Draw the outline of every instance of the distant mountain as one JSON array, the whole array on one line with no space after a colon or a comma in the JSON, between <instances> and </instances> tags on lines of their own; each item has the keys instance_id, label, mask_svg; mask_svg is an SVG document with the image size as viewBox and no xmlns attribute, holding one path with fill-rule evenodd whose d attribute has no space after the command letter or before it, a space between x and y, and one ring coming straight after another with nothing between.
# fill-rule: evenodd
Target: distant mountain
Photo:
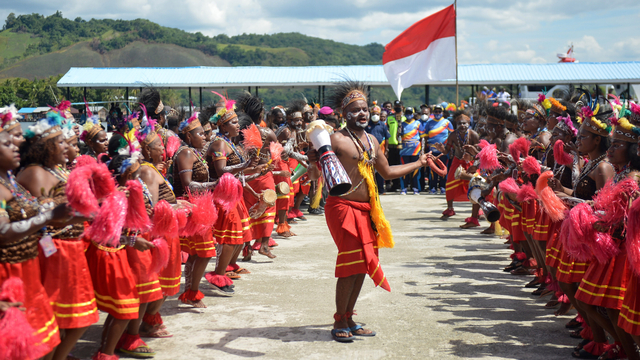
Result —
<instances>
[{"instance_id":1,"label":"distant mountain","mask_svg":"<svg viewBox=\"0 0 640 360\"><path fill-rule=\"evenodd\" d=\"M32 79L64 74L71 66L107 66L116 67L157 66L162 67L179 66L280 66L380 64L384 47L376 43L363 46L351 45L312 37L297 33L282 33L270 35L245 34L231 37L222 34L212 37L161 26L148 20L138 19L132 21L103 19L86 21L80 18L73 20L65 19L59 11L47 17L38 14L22 15L9 14L0 33L0 79L18 77Z\"/></svg>"}]
</instances>

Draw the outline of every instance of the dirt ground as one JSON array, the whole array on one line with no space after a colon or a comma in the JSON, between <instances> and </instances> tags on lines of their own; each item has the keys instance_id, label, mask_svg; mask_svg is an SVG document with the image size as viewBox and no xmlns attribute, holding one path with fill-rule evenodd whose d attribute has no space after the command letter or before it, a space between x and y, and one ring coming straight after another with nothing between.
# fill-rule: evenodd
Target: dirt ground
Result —
<instances>
[{"instance_id":1,"label":"dirt ground","mask_svg":"<svg viewBox=\"0 0 640 360\"><path fill-rule=\"evenodd\" d=\"M334 269L337 251L328 230L323 216L308 216L309 220L292 226L298 236L289 239L275 238L279 245L274 251L278 258L271 260L256 253L250 262L240 264L252 272L235 281L237 294L231 298L216 297L202 282L207 309L196 309L180 304L176 296L169 299L161 311L165 324L175 337L165 339L151 339L147 342L157 353L155 359L365 359L405 358L474 359L567 359L578 341L569 337L564 325L572 316L556 317L544 305L548 300L535 297L524 286L531 278L514 276L501 271L509 262L510 251L499 237L479 234L480 230L462 230L457 228L470 213L470 204L456 204L457 215L445 222L438 219L446 203L443 195L404 196L384 195L382 203L393 230L396 248L380 250L381 265L391 286L391 293L378 288L367 277L356 308L358 315L355 319L378 333L376 337L359 339L352 343L336 343L329 336L333 321L335 284ZM91 327L72 353L87 360L98 346L104 314L99 323ZM210 271L216 265L212 260Z\"/></svg>"}]
</instances>

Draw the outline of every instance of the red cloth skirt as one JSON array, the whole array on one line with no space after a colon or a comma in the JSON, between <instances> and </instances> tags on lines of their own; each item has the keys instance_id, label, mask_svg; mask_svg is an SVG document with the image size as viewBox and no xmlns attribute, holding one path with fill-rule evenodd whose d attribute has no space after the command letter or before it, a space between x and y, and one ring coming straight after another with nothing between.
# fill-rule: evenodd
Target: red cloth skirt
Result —
<instances>
[{"instance_id":1,"label":"red cloth skirt","mask_svg":"<svg viewBox=\"0 0 640 360\"><path fill-rule=\"evenodd\" d=\"M132 247L127 246L126 249L128 261L136 283L136 289L140 303L147 303L162 299L162 291L157 273L152 273L150 270L152 262L152 258L151 251L147 251L141 252Z\"/></svg>"},{"instance_id":2,"label":"red cloth skirt","mask_svg":"<svg viewBox=\"0 0 640 360\"><path fill-rule=\"evenodd\" d=\"M249 217L248 212L243 200L242 200L237 203L236 207L225 213L221 206L218 206L218 218L213 230L213 234L217 242L221 244L240 245L252 240L252 235L250 230Z\"/></svg>"},{"instance_id":3,"label":"red cloth skirt","mask_svg":"<svg viewBox=\"0 0 640 360\"><path fill-rule=\"evenodd\" d=\"M276 206L273 206L266 209L263 215L256 219L249 218L249 221L252 239L259 239L271 236L273 231L276 212ZM259 194L266 189L275 190L275 184L273 174L270 172L248 183L252 187L255 192ZM243 196L246 207L249 209L259 201L249 191L244 191Z\"/></svg>"},{"instance_id":4,"label":"red cloth skirt","mask_svg":"<svg viewBox=\"0 0 640 360\"><path fill-rule=\"evenodd\" d=\"M204 235L204 236L196 234L185 238L180 238L180 246L181 250L191 255L195 255L202 258L210 258L216 256L216 251L215 249L216 241L213 236L213 229L209 229ZM219 212L221 208L219 206L218 210ZM220 215L220 211L218 214Z\"/></svg>"},{"instance_id":5,"label":"red cloth skirt","mask_svg":"<svg viewBox=\"0 0 640 360\"><path fill-rule=\"evenodd\" d=\"M176 237L172 238L166 239L170 253L168 264L158 275L158 279L164 296L171 296L177 294L180 288L180 281L182 272L181 267L181 252L180 239Z\"/></svg>"},{"instance_id":6,"label":"red cloth skirt","mask_svg":"<svg viewBox=\"0 0 640 360\"><path fill-rule=\"evenodd\" d=\"M517 210L509 201L505 194L501 194L500 199L500 203L498 207L501 213L500 225L507 229L511 235L511 239L515 242L521 242L526 240L521 222L521 211Z\"/></svg>"},{"instance_id":7,"label":"red cloth skirt","mask_svg":"<svg viewBox=\"0 0 640 360\"><path fill-rule=\"evenodd\" d=\"M587 269L589 266L589 262L580 262L576 261L570 257L567 253L564 248L560 247L559 249L560 253L560 257L558 261L556 276L558 281L566 283L573 283L580 282L585 274Z\"/></svg>"},{"instance_id":8,"label":"red cloth skirt","mask_svg":"<svg viewBox=\"0 0 640 360\"><path fill-rule=\"evenodd\" d=\"M627 265L627 252L623 250L615 257L605 264L601 264L596 261L592 261L580 283L578 290L575 295L576 299L591 305L620 310L627 290L627 282L629 277L627 273L630 269Z\"/></svg>"},{"instance_id":9,"label":"red cloth skirt","mask_svg":"<svg viewBox=\"0 0 640 360\"><path fill-rule=\"evenodd\" d=\"M532 234L534 240L543 241L548 241L552 231L551 226L552 222L547 213L543 210L542 206L538 206L535 221L535 226Z\"/></svg>"},{"instance_id":10,"label":"red cloth skirt","mask_svg":"<svg viewBox=\"0 0 640 360\"><path fill-rule=\"evenodd\" d=\"M551 237L547 243L546 249L545 264L553 268L557 268L560 263L560 256L561 258L560 250L562 245L559 240L559 235L556 231Z\"/></svg>"},{"instance_id":11,"label":"red cloth skirt","mask_svg":"<svg viewBox=\"0 0 640 360\"><path fill-rule=\"evenodd\" d=\"M41 279L48 296L59 327L63 329L84 328L99 321L99 316L95 298L93 285L86 258L84 254L86 244L80 239L52 239L58 251L46 258L40 248L39 261L42 272Z\"/></svg>"},{"instance_id":12,"label":"red cloth skirt","mask_svg":"<svg viewBox=\"0 0 640 360\"><path fill-rule=\"evenodd\" d=\"M530 200L520 204L522 205L521 224L523 232L531 234L533 233L536 222L537 206L537 202L534 200Z\"/></svg>"},{"instance_id":13,"label":"red cloth skirt","mask_svg":"<svg viewBox=\"0 0 640 360\"><path fill-rule=\"evenodd\" d=\"M446 189L446 200L449 201L451 200L459 202L465 202L469 201L467 194L469 181L467 180L455 180L455 172L461 164L465 170L469 168L471 164L459 159L454 156L447 176Z\"/></svg>"},{"instance_id":14,"label":"red cloth skirt","mask_svg":"<svg viewBox=\"0 0 640 360\"><path fill-rule=\"evenodd\" d=\"M627 290L625 293L618 320L618 326L631 335L640 335L640 295L640 278L629 268L626 273L628 277L627 282Z\"/></svg>"},{"instance_id":15,"label":"red cloth skirt","mask_svg":"<svg viewBox=\"0 0 640 360\"><path fill-rule=\"evenodd\" d=\"M41 274L38 257L18 264L0 263L0 285L10 277L19 277L24 283L25 300L22 306L26 309L25 314L28 322L34 330L39 341L35 346L43 345L42 350L38 357L41 357L52 351L60 342L59 331L58 325L50 304L49 298L41 282Z\"/></svg>"},{"instance_id":16,"label":"red cloth skirt","mask_svg":"<svg viewBox=\"0 0 640 360\"><path fill-rule=\"evenodd\" d=\"M122 248L111 248L102 246L92 242L85 253L94 286L94 290L98 309L108 313L117 319L126 320L138 319L138 314L140 301L136 286L136 281L128 261L127 251Z\"/></svg>"},{"instance_id":17,"label":"red cloth skirt","mask_svg":"<svg viewBox=\"0 0 640 360\"><path fill-rule=\"evenodd\" d=\"M326 216L327 224L338 250L338 254L336 263L335 276L339 278L368 273L374 282L375 286L380 286L385 290L390 291L389 285L379 263L377 245L377 235L372 227L370 214L371 208L370 203L354 202L333 196L329 196L326 203L325 209L330 216Z\"/></svg>"},{"instance_id":18,"label":"red cloth skirt","mask_svg":"<svg viewBox=\"0 0 640 360\"><path fill-rule=\"evenodd\" d=\"M498 221L501 227L510 233L511 233L512 219L514 210L512 206L505 198L504 194L500 193L497 199L497 203L496 205L501 215L499 221Z\"/></svg>"},{"instance_id":19,"label":"red cloth skirt","mask_svg":"<svg viewBox=\"0 0 640 360\"><path fill-rule=\"evenodd\" d=\"M276 203L276 211L287 210L294 205L294 191L292 182L290 177L274 176L274 180L275 186L281 182L285 182L289 185L290 189L290 193L286 195L278 195ZM284 171L291 172L291 170L286 162L282 161L279 161L276 167L276 171Z\"/></svg>"}]
</instances>

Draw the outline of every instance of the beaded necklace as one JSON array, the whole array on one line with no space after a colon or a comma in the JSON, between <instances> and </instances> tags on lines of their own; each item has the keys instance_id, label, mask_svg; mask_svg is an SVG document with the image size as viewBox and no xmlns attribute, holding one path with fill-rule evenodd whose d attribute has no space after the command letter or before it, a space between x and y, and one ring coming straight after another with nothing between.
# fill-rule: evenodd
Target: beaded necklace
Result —
<instances>
[{"instance_id":1,"label":"beaded necklace","mask_svg":"<svg viewBox=\"0 0 640 360\"><path fill-rule=\"evenodd\" d=\"M629 167L629 163L625 165L619 170L620 171L616 170L616 174L615 174L612 182L617 183L621 181L626 178L629 173L631 172L631 168Z\"/></svg>"},{"instance_id":2,"label":"beaded necklace","mask_svg":"<svg viewBox=\"0 0 640 360\"><path fill-rule=\"evenodd\" d=\"M231 140L224 135L225 134L218 133L217 136L228 144L232 150L239 158L241 163L244 163L244 159L243 157L237 149L236 147Z\"/></svg>"},{"instance_id":3,"label":"beaded necklace","mask_svg":"<svg viewBox=\"0 0 640 360\"><path fill-rule=\"evenodd\" d=\"M606 154L607 153L603 154L599 157L591 161L584 167L580 173L579 177L574 181L573 186L573 191L575 192L578 185L578 184L590 174L592 170L596 168L601 162L605 160L606 156Z\"/></svg>"},{"instance_id":4,"label":"beaded necklace","mask_svg":"<svg viewBox=\"0 0 640 360\"><path fill-rule=\"evenodd\" d=\"M9 179L8 183L4 178L0 177L0 184L6 187L10 191L12 195L21 205L21 212L24 218L26 218L26 213L24 209L24 205L29 205L32 207L37 208L39 205L37 199L31 195L28 191L18 184L11 170L7 171L7 175Z\"/></svg>"},{"instance_id":5,"label":"beaded necklace","mask_svg":"<svg viewBox=\"0 0 640 360\"><path fill-rule=\"evenodd\" d=\"M149 202L151 206L153 206L153 202L151 193L146 184L143 180L138 177L137 179L140 183L142 185L144 197L145 196Z\"/></svg>"},{"instance_id":6,"label":"beaded necklace","mask_svg":"<svg viewBox=\"0 0 640 360\"><path fill-rule=\"evenodd\" d=\"M207 162L200 153L197 149L193 148L192 149L198 161L200 161L208 170L208 166Z\"/></svg>"},{"instance_id":7,"label":"beaded necklace","mask_svg":"<svg viewBox=\"0 0 640 360\"><path fill-rule=\"evenodd\" d=\"M369 149L367 149L358 137L353 134L351 130L347 128L345 128L350 136L356 147L359 153L359 161L365 161L366 166L371 166L375 163L376 155L373 149L373 145L371 139L367 133L365 133L369 147ZM364 154L365 150L369 158L366 160L364 160Z\"/></svg>"},{"instance_id":8,"label":"beaded necklace","mask_svg":"<svg viewBox=\"0 0 640 360\"><path fill-rule=\"evenodd\" d=\"M54 176L61 182L64 184L66 184L68 180L69 175L69 171L65 169L62 166L58 165L53 169L46 167L48 166L43 166L44 169L49 172Z\"/></svg>"},{"instance_id":9,"label":"beaded necklace","mask_svg":"<svg viewBox=\"0 0 640 360\"><path fill-rule=\"evenodd\" d=\"M464 137L461 137L459 133L457 133L457 137L459 145L462 147L467 144L468 138L468 133L469 131L467 130L464 135Z\"/></svg>"}]
</instances>

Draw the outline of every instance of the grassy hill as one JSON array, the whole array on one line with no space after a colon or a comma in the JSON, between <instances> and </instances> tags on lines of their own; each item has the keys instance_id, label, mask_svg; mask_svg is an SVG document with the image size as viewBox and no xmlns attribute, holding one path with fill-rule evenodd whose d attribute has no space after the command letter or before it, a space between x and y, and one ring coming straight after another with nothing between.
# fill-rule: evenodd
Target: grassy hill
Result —
<instances>
[{"instance_id":1,"label":"grassy hill","mask_svg":"<svg viewBox=\"0 0 640 360\"><path fill-rule=\"evenodd\" d=\"M161 26L144 19L130 20L92 19L88 21L78 18L74 20L65 19L59 11L47 17L38 14L22 15L9 14L0 33L0 79L17 77L30 78L43 78L64 73L72 66L192 66L197 65L220 66L280 66L380 64L384 47L376 43L363 46L352 45L311 37L297 33L282 33L270 35L245 34L231 37L222 34L212 37Z\"/></svg>"}]
</instances>

